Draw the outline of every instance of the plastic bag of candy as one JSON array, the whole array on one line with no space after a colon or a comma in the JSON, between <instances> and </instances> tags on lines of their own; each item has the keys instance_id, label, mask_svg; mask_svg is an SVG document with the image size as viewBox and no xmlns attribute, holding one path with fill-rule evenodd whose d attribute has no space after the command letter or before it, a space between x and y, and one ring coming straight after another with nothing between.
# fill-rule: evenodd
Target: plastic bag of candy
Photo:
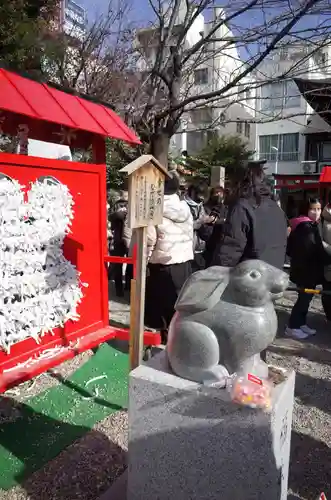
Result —
<instances>
[{"instance_id":1,"label":"plastic bag of candy","mask_svg":"<svg viewBox=\"0 0 331 500\"><path fill-rule=\"evenodd\" d=\"M257 408L262 409L265 411L270 411L272 407L272 389L273 387L271 383L252 374L248 374L247 376L237 376L233 378L229 388L232 401L238 404L252 408Z\"/></svg>"}]
</instances>

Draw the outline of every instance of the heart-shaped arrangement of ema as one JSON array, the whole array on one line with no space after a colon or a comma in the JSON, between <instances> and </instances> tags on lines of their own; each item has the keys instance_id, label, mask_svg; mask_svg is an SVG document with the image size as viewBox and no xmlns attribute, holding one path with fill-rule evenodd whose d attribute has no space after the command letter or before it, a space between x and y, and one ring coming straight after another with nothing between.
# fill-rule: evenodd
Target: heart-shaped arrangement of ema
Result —
<instances>
[{"instance_id":1,"label":"heart-shaped arrangement of ema","mask_svg":"<svg viewBox=\"0 0 331 500\"><path fill-rule=\"evenodd\" d=\"M80 281L80 274L72 263L65 259L62 248L65 236L69 233L73 217L74 200L67 186L49 178L45 178L32 183L25 202L23 188L17 181L1 175L0 180L0 347L8 353L10 346L29 337L38 342L42 335L64 325L67 320L78 321L77 307L83 297L82 286L88 286Z\"/></svg>"}]
</instances>

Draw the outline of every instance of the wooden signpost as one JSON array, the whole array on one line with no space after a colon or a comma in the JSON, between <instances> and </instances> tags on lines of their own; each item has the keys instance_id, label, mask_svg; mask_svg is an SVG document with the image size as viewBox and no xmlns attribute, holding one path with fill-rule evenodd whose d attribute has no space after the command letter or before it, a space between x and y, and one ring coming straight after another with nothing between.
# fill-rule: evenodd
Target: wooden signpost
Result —
<instances>
[{"instance_id":1,"label":"wooden signpost","mask_svg":"<svg viewBox=\"0 0 331 500\"><path fill-rule=\"evenodd\" d=\"M165 177L169 175L166 169L151 155L143 155L122 169L120 171L128 174L129 197L128 216L128 225L134 231L133 236L137 245L137 254L136 279L132 280L131 286L130 309L130 369L138 367L142 360L143 344L145 297L145 290L147 257L147 228L149 225L156 226L162 222L163 214L164 186Z\"/></svg>"},{"instance_id":2,"label":"wooden signpost","mask_svg":"<svg viewBox=\"0 0 331 500\"><path fill-rule=\"evenodd\" d=\"M211 187L223 187L224 189L225 179L225 168L221 166L212 166L211 169L211 179L210 181Z\"/></svg>"}]
</instances>

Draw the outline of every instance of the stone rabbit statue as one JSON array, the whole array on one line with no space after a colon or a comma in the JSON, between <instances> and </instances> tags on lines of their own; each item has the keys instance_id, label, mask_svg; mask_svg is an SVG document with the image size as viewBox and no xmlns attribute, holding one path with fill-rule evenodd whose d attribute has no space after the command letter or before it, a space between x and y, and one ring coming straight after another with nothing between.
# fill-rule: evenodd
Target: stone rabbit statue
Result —
<instances>
[{"instance_id":1,"label":"stone rabbit statue","mask_svg":"<svg viewBox=\"0 0 331 500\"><path fill-rule=\"evenodd\" d=\"M183 378L206 384L221 383L229 373L253 371L256 375L267 376L267 367L260 357L260 353L275 339L278 324L273 302L277 298L281 297L288 284L287 274L260 260L249 260L241 263L234 268L227 268L215 266L193 274L183 286L175 307L176 311L169 328L167 351L169 363L174 373Z\"/></svg>"}]
</instances>

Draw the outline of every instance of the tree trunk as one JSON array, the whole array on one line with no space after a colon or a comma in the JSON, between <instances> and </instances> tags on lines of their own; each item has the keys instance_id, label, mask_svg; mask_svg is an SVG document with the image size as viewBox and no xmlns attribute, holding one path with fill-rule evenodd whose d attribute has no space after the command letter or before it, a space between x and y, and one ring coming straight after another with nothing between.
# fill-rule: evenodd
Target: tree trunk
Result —
<instances>
[{"instance_id":1,"label":"tree trunk","mask_svg":"<svg viewBox=\"0 0 331 500\"><path fill-rule=\"evenodd\" d=\"M162 132L157 133L153 134L150 141L151 146L150 147L152 155L166 168L168 168L168 158L170 142L170 138L168 133Z\"/></svg>"}]
</instances>

